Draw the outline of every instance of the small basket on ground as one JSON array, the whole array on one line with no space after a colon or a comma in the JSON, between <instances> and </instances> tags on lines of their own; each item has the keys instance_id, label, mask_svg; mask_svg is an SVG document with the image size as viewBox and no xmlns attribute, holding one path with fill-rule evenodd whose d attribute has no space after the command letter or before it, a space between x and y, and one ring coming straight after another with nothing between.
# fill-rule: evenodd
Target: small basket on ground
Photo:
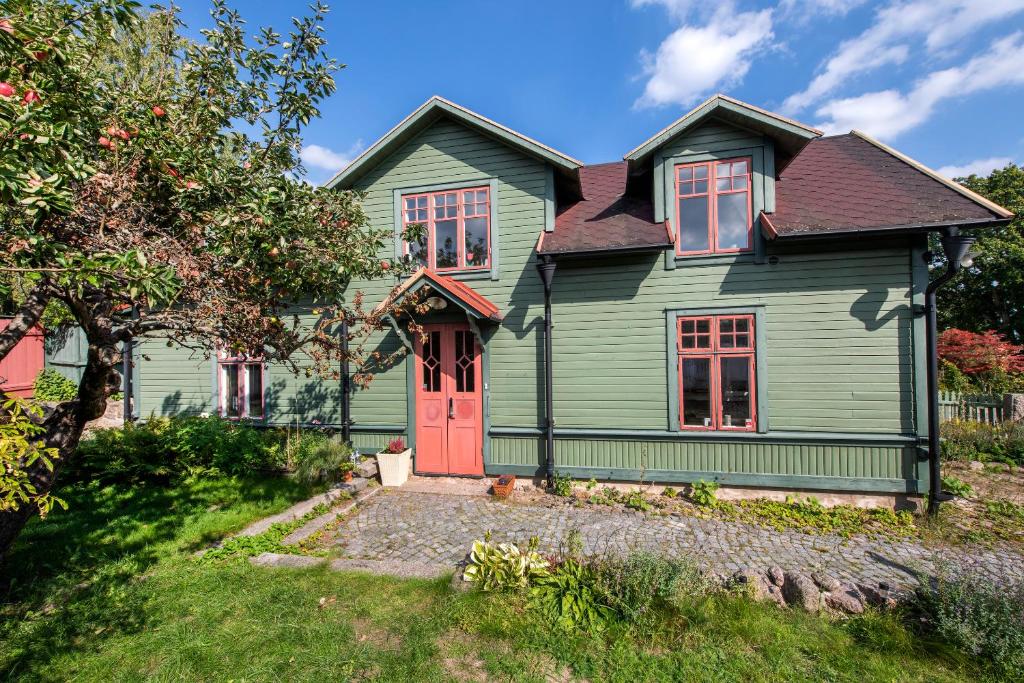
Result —
<instances>
[{"instance_id":1,"label":"small basket on ground","mask_svg":"<svg viewBox=\"0 0 1024 683\"><path fill-rule=\"evenodd\" d=\"M502 475L492 483L493 495L499 498L507 498L511 496L514 490L516 479L516 475Z\"/></svg>"}]
</instances>

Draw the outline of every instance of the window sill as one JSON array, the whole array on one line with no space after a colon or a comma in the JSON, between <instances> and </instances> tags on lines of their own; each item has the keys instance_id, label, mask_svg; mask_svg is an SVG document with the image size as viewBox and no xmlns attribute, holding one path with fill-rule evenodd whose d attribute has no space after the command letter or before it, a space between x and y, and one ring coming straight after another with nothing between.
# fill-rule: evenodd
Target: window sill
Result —
<instances>
[{"instance_id":1,"label":"window sill","mask_svg":"<svg viewBox=\"0 0 1024 683\"><path fill-rule=\"evenodd\" d=\"M486 280L497 279L496 275L492 269L484 270L439 272L439 274L459 281L468 280Z\"/></svg>"},{"instance_id":2,"label":"window sill","mask_svg":"<svg viewBox=\"0 0 1024 683\"><path fill-rule=\"evenodd\" d=\"M754 263L756 255L752 252L743 252L741 253L715 254L683 255L672 254L672 258L677 265L683 265L687 266L698 265L712 265L742 263Z\"/></svg>"}]
</instances>

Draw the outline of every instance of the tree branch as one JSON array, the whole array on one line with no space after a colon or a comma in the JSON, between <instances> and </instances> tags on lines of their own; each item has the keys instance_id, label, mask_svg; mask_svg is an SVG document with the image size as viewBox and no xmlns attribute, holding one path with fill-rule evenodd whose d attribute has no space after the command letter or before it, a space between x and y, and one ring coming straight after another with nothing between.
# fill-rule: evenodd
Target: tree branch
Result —
<instances>
[{"instance_id":1,"label":"tree branch","mask_svg":"<svg viewBox=\"0 0 1024 683\"><path fill-rule=\"evenodd\" d=\"M20 309L11 320L6 329L0 332L0 359L4 358L21 341L31 328L37 324L53 294L49 287L49 283L44 281L32 289Z\"/></svg>"}]
</instances>

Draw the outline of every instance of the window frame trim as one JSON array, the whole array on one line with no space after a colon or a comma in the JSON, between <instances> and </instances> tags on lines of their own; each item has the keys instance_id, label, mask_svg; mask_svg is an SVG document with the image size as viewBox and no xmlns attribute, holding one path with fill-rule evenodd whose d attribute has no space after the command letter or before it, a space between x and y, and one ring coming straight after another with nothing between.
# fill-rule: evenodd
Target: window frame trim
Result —
<instances>
[{"instance_id":1,"label":"window frame trim","mask_svg":"<svg viewBox=\"0 0 1024 683\"><path fill-rule=\"evenodd\" d=\"M216 406L216 413L220 418L231 421L263 422L267 420L266 395L267 391L268 365L264 357L249 357L245 355L228 355L222 350L216 353L214 366ZM226 408L226 383L222 380L223 375L222 368L229 365L240 367L238 389L239 404L243 409L239 416L228 416ZM246 370L249 366L259 366L261 379L261 390L260 397L261 415L254 417L249 414L249 379Z\"/></svg>"},{"instance_id":2,"label":"window frame trim","mask_svg":"<svg viewBox=\"0 0 1024 683\"><path fill-rule=\"evenodd\" d=\"M673 179L674 195L673 209L675 221L675 252L678 257L735 255L753 253L755 249L754 228L756 221L753 213L754 193L754 174L753 155L740 155L740 156L694 161L676 162L671 166ZM748 243L746 247L725 249L719 248L718 199L719 195L746 194L747 226ZM707 197L707 224L708 250L682 250L679 213L679 200L692 197ZM742 190L732 189L720 192L717 188L717 169L720 164L729 164L741 161L747 162L746 187ZM679 170L683 168L696 168L702 166L707 166L707 191L700 194L680 195ZM738 176L729 175L730 179Z\"/></svg>"},{"instance_id":3,"label":"window frame trim","mask_svg":"<svg viewBox=\"0 0 1024 683\"><path fill-rule=\"evenodd\" d=\"M716 434L755 433L764 434L769 432L768 374L768 352L765 323L765 305L739 307L733 306L694 308L666 308L666 336L668 408L668 428L670 432ZM736 428L710 429L702 427L682 425L681 417L682 399L681 365L679 359L681 352L678 334L680 318L720 317L733 317L737 316L754 316L753 350L734 351L730 349L724 353L717 350L716 345L717 333L712 342L713 350L693 350L692 356L735 355L753 357L753 385L751 391L753 398L754 428ZM717 409L719 398L712 395L713 411Z\"/></svg>"},{"instance_id":4,"label":"window frame trim","mask_svg":"<svg viewBox=\"0 0 1024 683\"><path fill-rule=\"evenodd\" d=\"M761 226L760 212L772 213L775 209L775 163L774 146L771 140L765 139L763 145L687 152L671 152L667 150L655 154L653 161L655 174L654 193L656 222L667 221L673 234L678 235L677 207L673 209L675 177L673 168L677 165L714 161L746 156L752 159L752 177L751 212L753 219L752 251L716 254L679 255L675 248L667 250L664 257L664 269L673 270L682 267L750 262L759 264L767 262L767 242Z\"/></svg>"},{"instance_id":5,"label":"window frame trim","mask_svg":"<svg viewBox=\"0 0 1024 683\"><path fill-rule=\"evenodd\" d=\"M468 268L448 269L438 271L449 277L460 280L468 280L485 279L498 280L500 271L499 254L499 206L498 179L493 177L477 177L476 179L426 185L401 187L393 189L394 256L397 261L404 257L406 244L402 238L404 223L404 209L403 198L410 195L415 195L488 188L489 216L488 234L490 255L489 266ZM433 246L428 229L428 249ZM461 224L458 229L461 234Z\"/></svg>"}]
</instances>

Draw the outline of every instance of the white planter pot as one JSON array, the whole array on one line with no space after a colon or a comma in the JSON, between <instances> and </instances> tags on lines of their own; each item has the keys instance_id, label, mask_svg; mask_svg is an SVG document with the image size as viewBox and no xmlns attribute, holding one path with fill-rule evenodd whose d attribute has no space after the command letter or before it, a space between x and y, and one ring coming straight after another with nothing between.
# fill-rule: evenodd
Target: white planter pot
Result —
<instances>
[{"instance_id":1,"label":"white planter pot","mask_svg":"<svg viewBox=\"0 0 1024 683\"><path fill-rule=\"evenodd\" d=\"M408 448L400 453L394 454L381 452L376 455L382 486L399 487L406 482L410 474L412 449Z\"/></svg>"}]
</instances>

